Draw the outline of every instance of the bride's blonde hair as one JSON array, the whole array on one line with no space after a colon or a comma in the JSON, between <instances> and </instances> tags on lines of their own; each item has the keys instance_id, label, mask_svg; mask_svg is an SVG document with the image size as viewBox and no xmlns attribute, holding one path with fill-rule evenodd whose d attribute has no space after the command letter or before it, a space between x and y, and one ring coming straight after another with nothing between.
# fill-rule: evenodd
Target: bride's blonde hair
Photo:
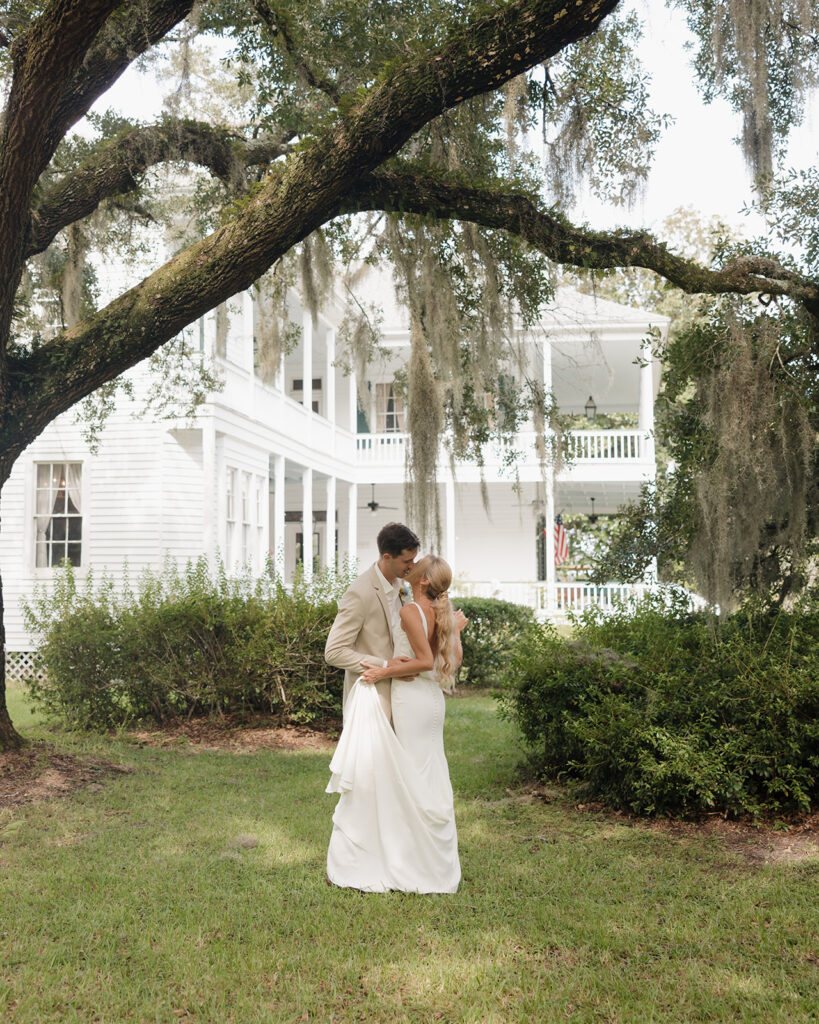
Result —
<instances>
[{"instance_id":1,"label":"bride's blonde hair","mask_svg":"<svg viewBox=\"0 0 819 1024\"><path fill-rule=\"evenodd\" d=\"M448 590L452 580L452 570L445 560L435 555L426 555L416 563L410 575L410 579L419 579L423 577L429 580L426 594L432 603L437 633L437 643L436 672L440 688L446 692L451 692L454 687L455 658L454 654L455 638L454 613L448 597Z\"/></svg>"}]
</instances>

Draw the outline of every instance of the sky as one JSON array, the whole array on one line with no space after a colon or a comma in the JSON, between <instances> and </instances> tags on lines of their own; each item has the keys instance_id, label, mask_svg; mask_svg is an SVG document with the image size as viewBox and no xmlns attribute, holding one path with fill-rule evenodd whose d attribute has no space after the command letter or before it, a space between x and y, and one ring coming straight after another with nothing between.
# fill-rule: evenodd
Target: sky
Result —
<instances>
[{"instance_id":1,"label":"sky","mask_svg":"<svg viewBox=\"0 0 819 1024\"><path fill-rule=\"evenodd\" d=\"M624 226L658 230L664 218L681 206L690 206L707 216L716 215L743 234L752 234L761 228L759 221L740 212L752 199L751 178L739 147L733 141L741 131L740 119L723 100L705 106L697 92L684 43L690 38L683 16L655 0L630 0L640 11L647 28L639 54L652 79L651 100L654 111L672 113L676 119L659 142L645 194L630 209L612 208L585 194L571 212L572 219L603 229ZM129 116L150 119L161 110L162 94L155 82L131 68L97 105L99 110L114 106ZM817 102L812 103L803 126L794 135L787 164L797 167L815 166L819 155L816 136Z\"/></svg>"},{"instance_id":2,"label":"sky","mask_svg":"<svg viewBox=\"0 0 819 1024\"><path fill-rule=\"evenodd\" d=\"M612 209L587 196L574 212L576 217L602 229L625 224L657 229L665 217L680 206L691 206L708 216L715 215L747 234L760 227L759 221L740 212L752 199L752 181L739 146L733 141L741 132L741 119L723 99L705 105L697 90L690 64L691 55L684 47L692 38L681 13L653 0L633 0L646 25L639 56L651 75L652 104L654 111L672 113L676 120L665 132L658 147L644 198L630 211ZM794 133L788 156L788 164L799 168L817 165L815 101L800 129Z\"/></svg>"}]
</instances>

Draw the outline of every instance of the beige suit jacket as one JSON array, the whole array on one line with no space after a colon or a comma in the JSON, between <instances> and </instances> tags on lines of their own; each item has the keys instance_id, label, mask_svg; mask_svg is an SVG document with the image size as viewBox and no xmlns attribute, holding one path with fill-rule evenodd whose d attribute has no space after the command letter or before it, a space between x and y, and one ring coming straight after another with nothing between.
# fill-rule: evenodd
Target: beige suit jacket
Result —
<instances>
[{"instance_id":1,"label":"beige suit jacket","mask_svg":"<svg viewBox=\"0 0 819 1024\"><path fill-rule=\"evenodd\" d=\"M394 640L388 600L381 586L374 564L354 581L339 601L338 612L326 641L325 658L329 664L345 670L343 699L345 704L351 687L362 671L361 661L366 658L382 661L392 658L394 653ZM391 721L391 705L390 700L391 680L387 679L375 683L386 715Z\"/></svg>"}]
</instances>

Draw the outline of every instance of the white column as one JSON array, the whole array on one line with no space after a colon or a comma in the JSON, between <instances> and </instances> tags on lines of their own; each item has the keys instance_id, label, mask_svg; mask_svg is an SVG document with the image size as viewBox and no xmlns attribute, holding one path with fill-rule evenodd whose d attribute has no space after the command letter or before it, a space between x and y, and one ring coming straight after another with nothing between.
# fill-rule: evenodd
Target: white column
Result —
<instances>
[{"instance_id":1,"label":"white column","mask_svg":"<svg viewBox=\"0 0 819 1024\"><path fill-rule=\"evenodd\" d=\"M332 570L336 567L335 550L336 514L336 480L335 476L328 476L326 486L326 508L325 541L322 551L321 563L324 568Z\"/></svg>"},{"instance_id":2,"label":"white column","mask_svg":"<svg viewBox=\"0 0 819 1024\"><path fill-rule=\"evenodd\" d=\"M552 344L551 337L547 335L543 339L542 362L542 380L545 392L549 394L552 389Z\"/></svg>"},{"instance_id":3,"label":"white column","mask_svg":"<svg viewBox=\"0 0 819 1024\"><path fill-rule=\"evenodd\" d=\"M643 458L652 464L649 479L653 481L656 477L654 430L654 407L653 370L654 360L650 338L644 338L641 347L641 359L639 385L639 414L638 423L640 430L645 432L642 442L643 446ZM657 559L653 557L646 570L643 579L647 584L656 584L658 575Z\"/></svg>"},{"instance_id":4,"label":"white column","mask_svg":"<svg viewBox=\"0 0 819 1024\"><path fill-rule=\"evenodd\" d=\"M305 580L309 581L313 574L313 472L311 468L307 467L302 470L302 525L303 547L303 571Z\"/></svg>"},{"instance_id":5,"label":"white column","mask_svg":"<svg viewBox=\"0 0 819 1024\"><path fill-rule=\"evenodd\" d=\"M543 339L541 366L541 376L546 402L551 403L553 382L552 375L552 343L550 335L546 335ZM541 469L546 473L552 475L552 467L554 463L555 455L552 446L554 440L548 422L544 424L545 464Z\"/></svg>"},{"instance_id":6,"label":"white column","mask_svg":"<svg viewBox=\"0 0 819 1024\"><path fill-rule=\"evenodd\" d=\"M244 366L252 376L255 368L254 339L254 304L251 290L247 289L240 294L242 317L242 353Z\"/></svg>"},{"instance_id":7,"label":"white column","mask_svg":"<svg viewBox=\"0 0 819 1024\"><path fill-rule=\"evenodd\" d=\"M347 378L348 384L348 400L349 430L354 436L357 432L357 386L355 373L351 371Z\"/></svg>"},{"instance_id":8,"label":"white column","mask_svg":"<svg viewBox=\"0 0 819 1024\"><path fill-rule=\"evenodd\" d=\"M308 413L312 413L312 402L313 324L312 316L309 312L305 311L302 318L302 367L303 387L302 396L304 405Z\"/></svg>"},{"instance_id":9,"label":"white column","mask_svg":"<svg viewBox=\"0 0 819 1024\"><path fill-rule=\"evenodd\" d=\"M642 343L641 350L641 360L639 382L639 415L638 422L640 430L645 432L646 437L643 442L646 447L644 453L646 459L654 461L654 440L653 436L654 424L653 364L654 360L650 338L645 338Z\"/></svg>"},{"instance_id":10,"label":"white column","mask_svg":"<svg viewBox=\"0 0 819 1024\"><path fill-rule=\"evenodd\" d=\"M209 416L203 420L202 433L203 467L203 548L209 564L214 564L218 543L217 537L218 507L218 482L216 448L216 433L214 419Z\"/></svg>"},{"instance_id":11,"label":"white column","mask_svg":"<svg viewBox=\"0 0 819 1024\"><path fill-rule=\"evenodd\" d=\"M547 598L546 603L547 611L553 611L556 606L556 579L554 527L555 523L554 474L551 467L547 467L545 486L545 539Z\"/></svg>"},{"instance_id":12,"label":"white column","mask_svg":"<svg viewBox=\"0 0 819 1024\"><path fill-rule=\"evenodd\" d=\"M247 289L240 294L242 313L242 353L244 366L248 374L247 391L247 405L245 411L248 416L256 419L256 409L255 405L256 391L254 340L254 306L251 289Z\"/></svg>"},{"instance_id":13,"label":"white column","mask_svg":"<svg viewBox=\"0 0 819 1024\"><path fill-rule=\"evenodd\" d=\"M326 349L325 368L323 386L325 390L325 417L335 426L336 413L335 404L336 394L335 381L336 377L335 358L335 329L328 329L326 335Z\"/></svg>"},{"instance_id":14,"label":"white column","mask_svg":"<svg viewBox=\"0 0 819 1024\"><path fill-rule=\"evenodd\" d=\"M358 498L357 491L357 484L351 481L348 485L348 508L347 531L347 556L351 569L355 570L357 565L357 536L358 528L357 505Z\"/></svg>"},{"instance_id":15,"label":"white column","mask_svg":"<svg viewBox=\"0 0 819 1024\"><path fill-rule=\"evenodd\" d=\"M281 455L273 455L274 477L273 522L273 535L270 539L273 563L277 574L283 579L285 574L285 457Z\"/></svg>"},{"instance_id":16,"label":"white column","mask_svg":"<svg viewBox=\"0 0 819 1024\"><path fill-rule=\"evenodd\" d=\"M445 503L445 523L444 558L454 570L456 555L455 516L455 493L454 482L450 474L444 481Z\"/></svg>"}]
</instances>

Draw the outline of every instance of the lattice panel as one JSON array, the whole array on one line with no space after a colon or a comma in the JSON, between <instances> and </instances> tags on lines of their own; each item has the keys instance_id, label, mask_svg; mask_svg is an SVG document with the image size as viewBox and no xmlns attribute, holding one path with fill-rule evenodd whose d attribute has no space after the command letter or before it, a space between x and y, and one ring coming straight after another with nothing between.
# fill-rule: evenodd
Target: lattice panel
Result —
<instances>
[{"instance_id":1,"label":"lattice panel","mask_svg":"<svg viewBox=\"0 0 819 1024\"><path fill-rule=\"evenodd\" d=\"M39 681L43 681L45 677L45 671L40 664L37 652L33 651L6 651L6 677L9 682L23 683L33 678Z\"/></svg>"}]
</instances>

